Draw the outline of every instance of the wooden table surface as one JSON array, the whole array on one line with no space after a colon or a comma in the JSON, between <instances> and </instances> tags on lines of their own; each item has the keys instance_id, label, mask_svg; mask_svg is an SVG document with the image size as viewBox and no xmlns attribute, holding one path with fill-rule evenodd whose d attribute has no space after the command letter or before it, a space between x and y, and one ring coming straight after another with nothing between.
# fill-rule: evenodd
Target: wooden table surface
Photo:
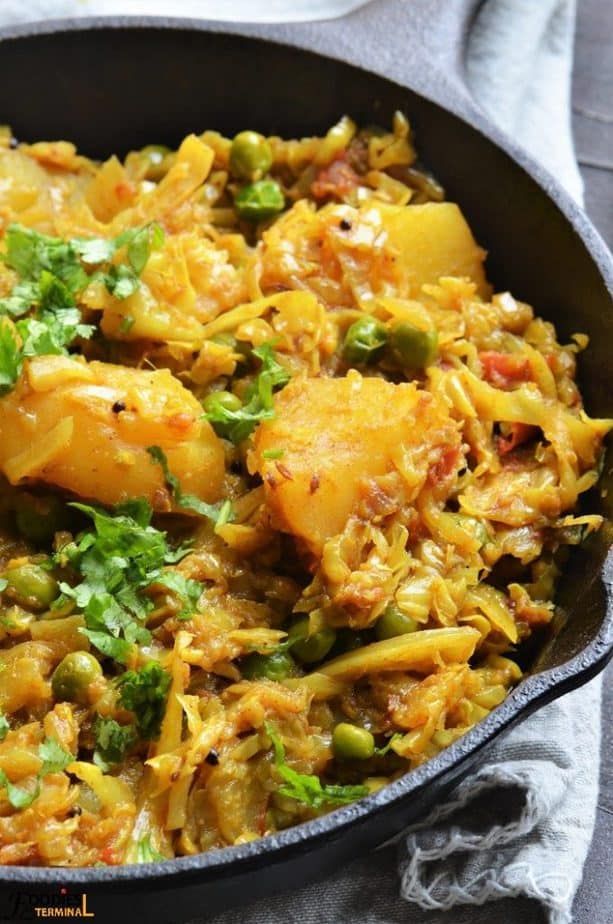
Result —
<instances>
[{"instance_id":1,"label":"wooden table surface","mask_svg":"<svg viewBox=\"0 0 613 924\"><path fill-rule=\"evenodd\" d=\"M589 215L609 246L613 250L613 2L609 0L578 0L578 13L573 82L573 126L577 155L585 185L585 204ZM613 924L613 664L605 671L604 682L602 758L601 763L601 787L594 839L586 865L583 882L575 900L574 917L575 924Z\"/></svg>"}]
</instances>

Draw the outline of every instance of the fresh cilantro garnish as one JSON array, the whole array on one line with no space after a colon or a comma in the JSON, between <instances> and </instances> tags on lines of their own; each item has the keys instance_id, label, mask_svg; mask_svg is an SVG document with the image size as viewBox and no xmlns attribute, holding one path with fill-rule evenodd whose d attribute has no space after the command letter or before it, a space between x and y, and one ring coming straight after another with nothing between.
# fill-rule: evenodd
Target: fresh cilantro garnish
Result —
<instances>
[{"instance_id":1,"label":"fresh cilantro garnish","mask_svg":"<svg viewBox=\"0 0 613 924\"><path fill-rule=\"evenodd\" d=\"M0 394L4 394L12 389L21 371L22 363L22 352L14 325L6 318L0 318Z\"/></svg>"},{"instance_id":2,"label":"fresh cilantro garnish","mask_svg":"<svg viewBox=\"0 0 613 924\"><path fill-rule=\"evenodd\" d=\"M95 278L101 278L113 295L121 279L130 279L130 291L121 291L116 297L125 298L139 287L138 278L144 269L152 251L162 246L164 241L163 231L155 222L142 227L129 229L113 239L95 238L77 238L66 240L49 236L17 224L10 225L6 233L4 262L19 275L20 280L6 299L0 299L0 312L15 315L25 314L32 306L49 307L49 284L53 281L55 303L53 307L69 307L74 304L74 298ZM107 266L124 246L128 263L114 263L105 270L101 267ZM100 268L89 274L83 266Z\"/></svg>"},{"instance_id":3,"label":"fresh cilantro garnish","mask_svg":"<svg viewBox=\"0 0 613 924\"><path fill-rule=\"evenodd\" d=\"M4 714L0 713L0 741L3 741L10 729L9 722Z\"/></svg>"},{"instance_id":4,"label":"fresh cilantro garnish","mask_svg":"<svg viewBox=\"0 0 613 924\"><path fill-rule=\"evenodd\" d=\"M123 761L127 753L137 741L137 735L133 725L120 725L115 719L98 716L94 726L94 732L96 739L96 745L93 757L94 762L105 774L110 769Z\"/></svg>"},{"instance_id":5,"label":"fresh cilantro garnish","mask_svg":"<svg viewBox=\"0 0 613 924\"><path fill-rule=\"evenodd\" d=\"M16 326L22 340L22 357L28 357L37 355L64 354L68 351L66 349L77 337L90 338L94 330L94 326L81 323L81 312L76 307L60 309L54 312L41 311L37 317L30 317L16 321Z\"/></svg>"},{"instance_id":6,"label":"fresh cilantro garnish","mask_svg":"<svg viewBox=\"0 0 613 924\"><path fill-rule=\"evenodd\" d=\"M46 737L39 746L38 755L42 762L41 767L36 778L34 787L30 789L24 788L11 783L4 771L0 769L0 787L6 789L8 800L12 807L19 810L24 809L31 805L40 793L40 779L50 773L57 773L63 771L75 759L70 753L64 750L56 739Z\"/></svg>"},{"instance_id":7,"label":"fresh cilantro garnish","mask_svg":"<svg viewBox=\"0 0 613 924\"><path fill-rule=\"evenodd\" d=\"M63 239L49 236L17 224L13 224L8 227L5 238L6 250L3 262L17 273L21 280L38 284L41 275L44 271L61 281L73 296L88 284L88 277L71 242Z\"/></svg>"},{"instance_id":8,"label":"fresh cilantro garnish","mask_svg":"<svg viewBox=\"0 0 613 924\"><path fill-rule=\"evenodd\" d=\"M226 500L215 505L208 504L192 494L187 494L182 491L179 479L170 471L166 455L160 446L151 446L146 449L153 461L161 466L166 484L178 506L197 513L211 520L217 525L222 525L230 520L232 515L232 506L230 501Z\"/></svg>"},{"instance_id":9,"label":"fresh cilantro garnish","mask_svg":"<svg viewBox=\"0 0 613 924\"><path fill-rule=\"evenodd\" d=\"M120 690L120 702L122 706L134 713L137 731L142 739L150 740L158 737L165 708L166 700L171 681L170 675L155 661L151 661L138 670L129 670L119 677L118 682Z\"/></svg>"},{"instance_id":10,"label":"fresh cilantro garnish","mask_svg":"<svg viewBox=\"0 0 613 924\"><path fill-rule=\"evenodd\" d=\"M110 294L119 300L123 300L129 297L135 293L140 285L138 277L132 267L122 264L112 265L108 272L104 274L103 279L106 287Z\"/></svg>"},{"instance_id":11,"label":"fresh cilantro garnish","mask_svg":"<svg viewBox=\"0 0 613 924\"><path fill-rule=\"evenodd\" d=\"M64 596L73 599L84 614L85 624L83 631L94 646L104 654L126 664L135 644L147 644L151 635L143 624L155 603L144 592L155 583L164 582L166 577L165 565L178 562L186 553L186 548L171 549L166 534L151 525L152 510L145 500L136 500L123 505L110 512L77 502L71 505L92 519L94 529L82 532L74 541L55 554L55 563L73 566L82 580L73 587L66 582L59 584ZM188 598L195 589L188 586Z\"/></svg>"},{"instance_id":12,"label":"fresh cilantro garnish","mask_svg":"<svg viewBox=\"0 0 613 924\"><path fill-rule=\"evenodd\" d=\"M310 774L301 774L287 765L285 758L285 748L280 738L274 731L270 723L266 722L265 729L272 742L277 771L284 782L278 789L279 794L305 804L315 809L319 809L327 805L339 805L352 802L366 795L368 791L367 786L357 785L345 785L323 784L318 776Z\"/></svg>"},{"instance_id":13,"label":"fresh cilantro garnish","mask_svg":"<svg viewBox=\"0 0 613 924\"><path fill-rule=\"evenodd\" d=\"M161 247L164 241L164 234L160 226L155 223L151 223L140 228L130 229L117 236L112 243L114 253L122 247L126 247L127 263L112 264L106 273L102 273L102 278L107 289L115 298L122 300L132 295L140 286L139 278L145 267L152 251Z\"/></svg>"},{"instance_id":14,"label":"fresh cilantro garnish","mask_svg":"<svg viewBox=\"0 0 613 924\"><path fill-rule=\"evenodd\" d=\"M41 777L51 773L57 773L65 770L68 765L73 762L74 758L72 754L63 749L56 739L47 737L39 746L38 755L43 763L39 774Z\"/></svg>"},{"instance_id":15,"label":"fresh cilantro garnish","mask_svg":"<svg viewBox=\"0 0 613 924\"><path fill-rule=\"evenodd\" d=\"M261 421L274 417L273 398L274 390L283 387L289 380L290 376L286 369L277 361L271 344L265 343L251 351L261 362L260 371L246 394L246 401L241 409L232 410L219 406L205 415L218 435L237 444L248 438Z\"/></svg>"},{"instance_id":16,"label":"fresh cilantro garnish","mask_svg":"<svg viewBox=\"0 0 613 924\"><path fill-rule=\"evenodd\" d=\"M161 574L156 583L162 585L173 593L183 604L181 611L177 615L177 619L184 620L190 619L195 611L200 597L203 591L203 584L195 580L187 578L177 570L166 570Z\"/></svg>"},{"instance_id":17,"label":"fresh cilantro garnish","mask_svg":"<svg viewBox=\"0 0 613 924\"><path fill-rule=\"evenodd\" d=\"M46 324L52 321L56 312L72 309L70 323L64 319L60 326L65 328L69 323L74 329L71 340L76 336L81 320L80 312L76 307L76 295L89 283L89 277L81 265L71 242L51 237L18 225L11 225L6 232L4 262L19 275L20 279L8 297L0 300L0 313L18 317L25 315L32 309L36 309L35 321L40 324ZM93 329L84 324L79 336L90 336ZM64 352L64 341L58 350L57 345L53 352ZM30 351L23 355L35 355L31 345ZM22 339L27 332L20 328ZM36 336L42 342L40 331Z\"/></svg>"},{"instance_id":18,"label":"fresh cilantro garnish","mask_svg":"<svg viewBox=\"0 0 613 924\"><path fill-rule=\"evenodd\" d=\"M110 261L113 257L117 248L116 240L100 238L76 238L71 240L71 244L73 249L80 259L81 262L89 266L96 266Z\"/></svg>"},{"instance_id":19,"label":"fresh cilantro garnish","mask_svg":"<svg viewBox=\"0 0 613 924\"><path fill-rule=\"evenodd\" d=\"M0 769L0 787L5 788L7 793L8 801L13 808L20 810L28 807L37 798L40 793L40 782L37 777L34 789L26 789L11 783L4 771Z\"/></svg>"},{"instance_id":20,"label":"fresh cilantro garnish","mask_svg":"<svg viewBox=\"0 0 613 924\"><path fill-rule=\"evenodd\" d=\"M11 291L10 295L0 299L0 313L14 317L20 317L28 312L32 306L36 304L40 296L38 285L30 281L21 281L16 284Z\"/></svg>"},{"instance_id":21,"label":"fresh cilantro garnish","mask_svg":"<svg viewBox=\"0 0 613 924\"><path fill-rule=\"evenodd\" d=\"M134 293L140 284L139 278L153 249L163 244L163 233L157 224L151 223L141 228L131 229L110 240L99 238L65 240L48 236L16 224L10 225L6 232L4 262L21 277L7 297L0 299L0 314L22 319L15 324L21 345L13 328L4 320L0 329L0 393L10 390L18 378L24 357L39 355L64 354L77 337L86 339L92 336L95 327L83 323L76 297L96 278L100 278L114 297L123 299ZM127 263L110 263L122 247L126 249ZM100 267L89 274L83 266Z\"/></svg>"},{"instance_id":22,"label":"fresh cilantro garnish","mask_svg":"<svg viewBox=\"0 0 613 924\"><path fill-rule=\"evenodd\" d=\"M138 841L136 847L136 854L135 861L136 863L159 862L168 859L151 845L151 835L147 834Z\"/></svg>"},{"instance_id":23,"label":"fresh cilantro garnish","mask_svg":"<svg viewBox=\"0 0 613 924\"><path fill-rule=\"evenodd\" d=\"M119 235L115 240L116 248L126 247L129 264L138 275L142 273L149 259L152 250L160 249L164 242L164 232L158 224L153 222L140 228L130 229Z\"/></svg>"}]
</instances>

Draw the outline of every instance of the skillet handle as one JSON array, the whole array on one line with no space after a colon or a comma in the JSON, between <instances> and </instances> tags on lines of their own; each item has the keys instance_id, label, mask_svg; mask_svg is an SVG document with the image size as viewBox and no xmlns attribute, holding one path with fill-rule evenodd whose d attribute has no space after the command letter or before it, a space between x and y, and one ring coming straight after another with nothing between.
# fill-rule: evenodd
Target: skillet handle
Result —
<instances>
[{"instance_id":1,"label":"skillet handle","mask_svg":"<svg viewBox=\"0 0 613 924\"><path fill-rule=\"evenodd\" d=\"M469 120L483 114L466 85L464 63L470 26L484 0L373 0L339 19L303 23L267 24L223 23L224 31L253 35L316 51L388 77L398 83L411 88ZM216 31L221 25L216 23L210 26Z\"/></svg>"},{"instance_id":2,"label":"skillet handle","mask_svg":"<svg viewBox=\"0 0 613 924\"><path fill-rule=\"evenodd\" d=\"M388 48L385 55L390 60L396 48L400 54L399 65L403 68L408 83L422 82L425 70L427 77L427 83L431 82L433 74L438 74L440 78L455 85L459 92L470 95L465 77L465 61L470 30L480 8L486 0L375 0L366 7L370 14L380 21L385 17L390 17L390 27L383 36ZM399 28L393 28L396 20Z\"/></svg>"}]
</instances>

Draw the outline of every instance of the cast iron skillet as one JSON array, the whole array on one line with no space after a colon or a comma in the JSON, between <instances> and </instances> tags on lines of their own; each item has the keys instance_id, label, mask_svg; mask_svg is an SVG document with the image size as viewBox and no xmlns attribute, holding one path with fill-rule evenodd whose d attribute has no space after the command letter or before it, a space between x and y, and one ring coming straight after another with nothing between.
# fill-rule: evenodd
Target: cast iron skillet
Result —
<instances>
[{"instance_id":1,"label":"cast iron skillet","mask_svg":"<svg viewBox=\"0 0 613 924\"><path fill-rule=\"evenodd\" d=\"M345 41L342 21L306 27L237 27L176 20L85 20L22 27L0 33L0 121L11 124L21 140L66 138L77 142L83 153L104 156L156 141L174 144L188 131L213 127L230 134L245 126L292 136L323 131L346 111L362 124L376 121L387 125L396 107L406 111L415 125L422 159L445 184L449 198L459 201L479 241L489 249L488 272L494 283L537 305L538 311L555 322L563 339L579 329L590 334L591 344L581 363L581 388L592 415L612 415L608 369L613 328L611 309L613 266L609 253L589 222L558 184L487 121L471 100L462 80L461 57L464 32L476 0L416 0L402 5L385 0L362 11L365 35L380 9L390 17L389 44L360 49L360 61L397 82L348 65L352 52ZM435 804L478 761L489 741L537 708L594 676L613 653L613 606L606 596L613 579L613 557L606 558L612 532L607 526L571 559L558 599L566 614L548 645L522 653L530 674L485 721L431 762L362 801L260 841L159 864L118 868L60 869L4 868L0 871L0 915L11 922L26 918L28 906L56 904L63 886L71 896L87 893L87 908L98 920L179 922L325 875L356 855L388 839ZM315 35L329 58L270 42L270 38L306 45ZM589 503L608 516L611 501L597 495Z\"/></svg>"}]
</instances>

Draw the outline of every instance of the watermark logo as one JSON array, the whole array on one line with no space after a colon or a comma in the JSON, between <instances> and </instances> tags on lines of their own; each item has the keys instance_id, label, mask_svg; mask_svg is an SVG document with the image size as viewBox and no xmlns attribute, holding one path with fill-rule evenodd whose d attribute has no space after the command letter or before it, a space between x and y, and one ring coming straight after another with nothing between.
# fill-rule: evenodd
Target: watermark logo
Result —
<instances>
[{"instance_id":1,"label":"watermark logo","mask_svg":"<svg viewBox=\"0 0 613 924\"><path fill-rule=\"evenodd\" d=\"M95 912L89 907L87 893L70 893L67 888L63 887L57 893L36 895L23 893L15 894L12 897L9 921L32 921L51 918L62 920L71 919L95 919ZM5 921L6 919L0 912L0 920Z\"/></svg>"}]
</instances>

